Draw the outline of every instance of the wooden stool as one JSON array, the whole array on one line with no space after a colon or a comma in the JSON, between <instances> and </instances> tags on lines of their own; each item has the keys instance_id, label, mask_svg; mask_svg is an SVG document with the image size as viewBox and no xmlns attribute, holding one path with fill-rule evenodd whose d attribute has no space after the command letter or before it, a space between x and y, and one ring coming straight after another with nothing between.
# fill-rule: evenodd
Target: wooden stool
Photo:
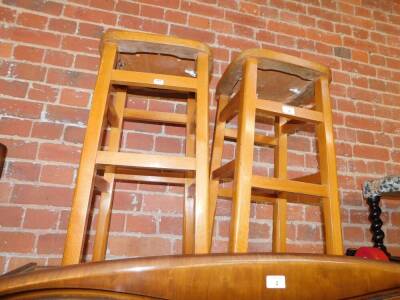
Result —
<instances>
[{"instance_id":1,"label":"wooden stool","mask_svg":"<svg viewBox=\"0 0 400 300\"><path fill-rule=\"evenodd\" d=\"M63 265L80 263L93 185L102 191L94 246L93 261L103 260L106 252L112 204L112 194L115 180L134 181L145 181L185 185L184 234L183 253L207 253L209 248L208 207L208 90L212 58L208 46L198 42L159 35L111 30L105 33L100 46L101 60L85 137L82 152L67 234L63 258ZM133 120L154 123L176 124L186 126L186 157L154 155L118 152L120 143L123 120ZM169 91L184 93L187 98L187 114L153 112L142 110L125 108L128 89L132 88L150 91ZM106 125L111 126L107 151L100 150L102 132ZM189 197L189 188L195 183L194 199ZM108 100L111 88L114 93L113 101ZM104 171L104 176L96 176L98 169Z\"/></svg>"},{"instance_id":2,"label":"wooden stool","mask_svg":"<svg viewBox=\"0 0 400 300\"><path fill-rule=\"evenodd\" d=\"M324 66L291 56L261 49L251 49L243 52L228 66L217 87L218 104L211 158L210 177L210 230L212 230L217 197L233 197L229 252L246 252L248 247L248 237L251 200L257 202L269 202L274 204L273 225L273 252L286 252L286 218L287 202L295 193L321 197L325 225L326 249L327 254L343 254L342 238L336 168L336 163L329 92L330 70ZM291 180L287 179L287 142L288 134L293 133L307 123L315 124L319 149L319 173ZM274 177L257 176L252 173L254 143L274 148ZM256 120L271 117L274 126L275 136L271 137L254 133ZM222 154L224 139L237 140L235 159L221 166ZM225 128L227 123L238 114L238 129ZM223 189L218 186L222 180L233 180L233 189ZM262 195L256 194L256 190L262 190ZM315 99L315 106L309 101Z\"/></svg>"}]
</instances>

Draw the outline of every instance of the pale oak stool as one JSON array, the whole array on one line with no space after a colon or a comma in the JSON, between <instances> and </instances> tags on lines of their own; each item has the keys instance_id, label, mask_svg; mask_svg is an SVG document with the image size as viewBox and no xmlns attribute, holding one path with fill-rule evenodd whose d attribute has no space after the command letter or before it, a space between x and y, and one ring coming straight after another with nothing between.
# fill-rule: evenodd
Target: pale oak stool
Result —
<instances>
[{"instance_id":1,"label":"pale oak stool","mask_svg":"<svg viewBox=\"0 0 400 300\"><path fill-rule=\"evenodd\" d=\"M241 53L228 67L218 84L216 94L218 101L210 169L210 230L212 230L215 214L216 201L217 197L232 198L232 215L230 229L229 252L247 252L250 211L250 202L268 202L274 204L273 223L273 252L286 252L286 227L287 203L294 194L310 195L315 198L322 207L325 227L326 250L328 254L343 254L342 238L335 153L329 92L330 70L324 66L291 56L263 49L250 49ZM289 180L287 176L287 136L307 124L314 124L319 148L319 173ZM266 146L274 148L274 177L257 176L252 173L254 144ZM274 136L255 134L255 122L272 116L272 123L274 127ZM236 151L234 160L222 165L222 152L225 139L236 140ZM226 124L237 115L238 129L226 128ZM227 180L233 181L232 189L220 187L220 183ZM307 197L303 197L307 204Z\"/></svg>"},{"instance_id":2,"label":"pale oak stool","mask_svg":"<svg viewBox=\"0 0 400 300\"><path fill-rule=\"evenodd\" d=\"M208 87L211 69L212 56L209 48L204 43L167 36L143 33L111 30L105 33L100 46L101 60L81 156L76 185L66 239L62 264L66 265L80 263L93 187L101 191L101 196L93 254L93 261L104 260L107 247L108 233L112 208L112 197L115 180L180 184L185 185L183 253L207 253L209 248L208 193L209 172L208 167ZM119 152L123 120L179 125L186 126L186 156L180 156ZM187 94L187 114L158 112L126 108L127 96L130 89L153 91L170 91ZM100 149L103 129L110 125L109 141L105 152ZM113 100L108 99L112 91L114 95ZM105 175L99 176L98 170L103 171Z\"/></svg>"}]
</instances>

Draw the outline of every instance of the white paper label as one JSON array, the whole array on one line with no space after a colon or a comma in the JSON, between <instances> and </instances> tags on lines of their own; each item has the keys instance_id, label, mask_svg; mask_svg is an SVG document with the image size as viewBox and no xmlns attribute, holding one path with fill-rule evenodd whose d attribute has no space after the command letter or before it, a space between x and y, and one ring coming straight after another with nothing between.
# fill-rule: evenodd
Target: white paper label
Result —
<instances>
[{"instance_id":1,"label":"white paper label","mask_svg":"<svg viewBox=\"0 0 400 300\"><path fill-rule=\"evenodd\" d=\"M283 113L290 115L295 115L295 108L293 106L283 105L282 108Z\"/></svg>"},{"instance_id":2,"label":"white paper label","mask_svg":"<svg viewBox=\"0 0 400 300\"><path fill-rule=\"evenodd\" d=\"M266 278L266 287L272 289L285 289L286 287L285 276L283 275L267 275Z\"/></svg>"},{"instance_id":3,"label":"white paper label","mask_svg":"<svg viewBox=\"0 0 400 300\"><path fill-rule=\"evenodd\" d=\"M159 85L164 85L164 80L162 79L154 79L153 82L154 84Z\"/></svg>"}]
</instances>

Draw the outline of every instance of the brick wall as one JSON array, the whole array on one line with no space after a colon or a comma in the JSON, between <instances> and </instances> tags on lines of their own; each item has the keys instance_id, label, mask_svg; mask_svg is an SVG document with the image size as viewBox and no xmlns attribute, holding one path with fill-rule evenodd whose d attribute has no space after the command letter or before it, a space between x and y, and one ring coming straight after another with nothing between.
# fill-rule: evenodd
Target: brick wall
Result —
<instances>
[{"instance_id":1,"label":"brick wall","mask_svg":"<svg viewBox=\"0 0 400 300\"><path fill-rule=\"evenodd\" d=\"M4 175L0 182L0 272L14 268L28 261L36 261L42 264L59 264L80 152L98 65L98 42L103 31L108 28L121 28L175 35L205 42L213 48L215 60L212 89L228 63L241 49L256 47L270 48L329 65L333 69L332 95L345 246L370 245L366 205L361 197L360 185L366 179L400 172L400 0L306 0L302 1L264 0L243 1L227 0L188 1L184 0L148 0L138 1L116 0L33 0L3 0L0 6L0 139L9 149ZM108 258L143 255L180 253L182 214L182 187L118 183L114 205ZM183 128L140 124L125 124L123 148L167 152L184 152ZM290 205L288 227L290 251L321 252L323 248L319 207ZM252 251L261 250L269 251L271 247L271 205L253 205L251 214L250 247ZM301 173L311 172L315 167L314 142L307 135L299 134L290 138L290 155L291 171ZM400 202L385 199L383 216L389 249L400 255ZM218 221L215 233L215 252L226 249L229 221L229 202L221 200L218 204ZM182 111L184 105L151 99L148 105L144 98L129 99L129 105L166 111ZM257 171L271 172L272 151L256 148ZM227 144L225 158L233 156L233 144ZM212 111L216 103L212 100Z\"/></svg>"}]
</instances>

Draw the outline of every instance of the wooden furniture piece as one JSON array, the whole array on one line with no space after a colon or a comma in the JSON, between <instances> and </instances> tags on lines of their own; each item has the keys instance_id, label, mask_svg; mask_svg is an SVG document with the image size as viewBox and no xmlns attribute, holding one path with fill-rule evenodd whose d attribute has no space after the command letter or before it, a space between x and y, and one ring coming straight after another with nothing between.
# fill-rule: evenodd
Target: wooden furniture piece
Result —
<instances>
[{"instance_id":1,"label":"wooden furniture piece","mask_svg":"<svg viewBox=\"0 0 400 300\"><path fill-rule=\"evenodd\" d=\"M255 254L170 256L147 258L140 258L90 263L35 271L29 270L0 277L0 298L13 299L133 299L204 299L233 299L237 300L246 299L256 300L267 299L350 299L357 297L368 299L368 294L380 292L380 299L400 299L400 265L395 263L373 261L356 258L335 256L281 254L277 255Z\"/></svg>"},{"instance_id":2,"label":"wooden furniture piece","mask_svg":"<svg viewBox=\"0 0 400 300\"><path fill-rule=\"evenodd\" d=\"M384 239L385 235L382 229L383 222L380 217L382 211L379 206L380 202L382 196L389 197L400 198L400 176L386 176L386 177L373 180L369 180L363 183L363 195L366 200L370 210L369 218L371 222L370 230L372 233L372 239L375 248L379 248L387 254L389 258L392 258L393 260L400 261L400 257L392 257L388 251L384 244Z\"/></svg>"},{"instance_id":3,"label":"wooden furniture piece","mask_svg":"<svg viewBox=\"0 0 400 300\"><path fill-rule=\"evenodd\" d=\"M76 185L66 239L62 265L76 264L80 262L93 186L101 191L101 196L94 247L93 261L104 260L106 250L112 205L112 194L115 180L155 182L179 184L185 185L184 237L183 248L185 253L207 253L209 248L208 209L208 90L212 57L209 48L203 43L167 36L135 32L109 30L104 35L100 45L101 60L80 161ZM127 153L119 152L121 133L124 120L131 120L154 123L176 124L187 127L186 157L148 154ZM126 108L127 95L133 88L143 93L178 93L187 100L187 114L157 112ZM103 128L110 124L109 140L106 150L100 148ZM194 198L190 197L189 192L195 183ZM97 170L104 171L103 176L96 175ZM113 93L113 100L109 100L109 94Z\"/></svg>"},{"instance_id":4,"label":"wooden furniture piece","mask_svg":"<svg viewBox=\"0 0 400 300\"><path fill-rule=\"evenodd\" d=\"M251 49L243 52L229 65L218 84L216 93L218 102L211 158L210 177L210 220L213 222L217 197L233 198L229 251L234 253L247 252L250 209L250 201L274 203L273 224L273 252L286 252L286 219L287 201L293 199L293 193L311 196L300 199L308 203L321 203L323 209L327 254L343 255L342 237L338 193L335 150L333 136L331 107L329 93L330 70L324 66L291 56L263 49ZM292 179L287 178L287 151L288 135L308 124L315 126L319 149L319 173ZM274 178L252 174L254 144L261 145L274 148ZM237 140L235 159L223 165L221 164L224 139ZM256 120L266 121L271 116L275 135L269 136L254 133ZM238 121L237 130L226 128L226 124L236 116ZM232 189L220 188L220 181L233 181Z\"/></svg>"},{"instance_id":5,"label":"wooden furniture piece","mask_svg":"<svg viewBox=\"0 0 400 300\"><path fill-rule=\"evenodd\" d=\"M7 152L7 149L5 145L0 143L0 178L1 178L3 170L5 164L5 160Z\"/></svg>"}]
</instances>

